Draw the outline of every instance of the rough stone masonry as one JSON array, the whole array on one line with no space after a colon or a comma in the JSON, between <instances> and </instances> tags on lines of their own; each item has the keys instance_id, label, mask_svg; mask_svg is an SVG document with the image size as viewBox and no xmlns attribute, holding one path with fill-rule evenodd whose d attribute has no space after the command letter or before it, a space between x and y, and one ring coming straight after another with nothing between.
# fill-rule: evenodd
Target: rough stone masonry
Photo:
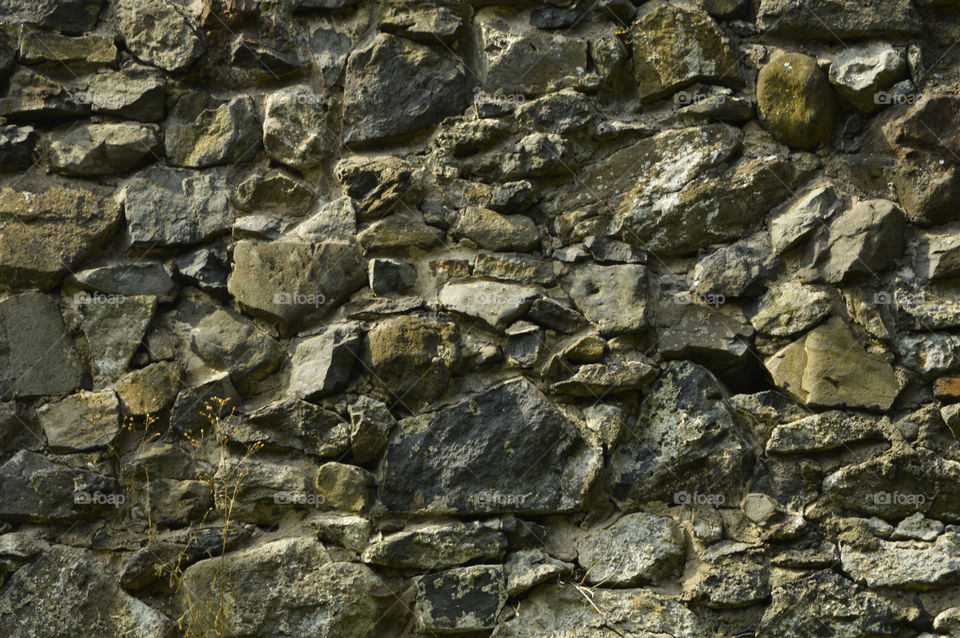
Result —
<instances>
[{"instance_id":1,"label":"rough stone masonry","mask_svg":"<svg viewBox=\"0 0 960 638\"><path fill-rule=\"evenodd\" d=\"M0 0L0 634L6 638L811 638L960 638L960 0Z\"/></svg>"}]
</instances>

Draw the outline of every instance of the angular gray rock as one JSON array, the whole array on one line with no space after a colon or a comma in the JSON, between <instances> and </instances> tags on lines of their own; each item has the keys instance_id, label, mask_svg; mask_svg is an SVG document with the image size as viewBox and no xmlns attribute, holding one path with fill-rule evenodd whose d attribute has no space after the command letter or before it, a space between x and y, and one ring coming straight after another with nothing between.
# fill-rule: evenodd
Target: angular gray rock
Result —
<instances>
[{"instance_id":1,"label":"angular gray rock","mask_svg":"<svg viewBox=\"0 0 960 638\"><path fill-rule=\"evenodd\" d=\"M499 8L485 8L478 11L475 16L476 48L480 54L479 75L483 90L494 97L509 96L502 101L518 101L516 95L537 95L581 84L585 78L588 61L588 42L581 38L561 33L549 33L531 28L520 16L513 16Z\"/></svg>"},{"instance_id":2,"label":"angular gray rock","mask_svg":"<svg viewBox=\"0 0 960 638\"><path fill-rule=\"evenodd\" d=\"M379 34L371 43L352 52L347 60L344 99L343 140L345 144L366 144L393 139L417 132L439 122L445 117L462 112L469 103L466 72L460 63L429 48L388 34Z\"/></svg>"},{"instance_id":3,"label":"angular gray rock","mask_svg":"<svg viewBox=\"0 0 960 638\"><path fill-rule=\"evenodd\" d=\"M888 519L898 519L920 512L931 518L949 521L960 521L960 486L960 463L943 457L923 447L912 448L895 448L880 456L840 468L826 477L823 482L823 493L832 500L851 510Z\"/></svg>"},{"instance_id":4,"label":"angular gray rock","mask_svg":"<svg viewBox=\"0 0 960 638\"><path fill-rule=\"evenodd\" d=\"M354 368L359 359L360 341L361 334L358 325L354 323L341 323L329 327L321 334L305 338L297 342L293 349L290 379L287 392L294 396L311 401L328 394L341 391L348 386Z\"/></svg>"},{"instance_id":5,"label":"angular gray rock","mask_svg":"<svg viewBox=\"0 0 960 638\"><path fill-rule=\"evenodd\" d=\"M301 84L279 90L267 96L265 103L265 113L263 127L263 139L264 149L268 156L279 162L300 169L314 168L339 147L339 139L329 114L331 107L323 97L316 94L309 86Z\"/></svg>"},{"instance_id":6,"label":"angular gray rock","mask_svg":"<svg viewBox=\"0 0 960 638\"><path fill-rule=\"evenodd\" d=\"M4 22L34 25L41 27L61 30L68 33L80 33L91 30L96 23L98 15L103 4L103 0L3 0L0 4L0 15L4 15Z\"/></svg>"},{"instance_id":7,"label":"angular gray rock","mask_svg":"<svg viewBox=\"0 0 960 638\"><path fill-rule=\"evenodd\" d=\"M456 568L433 574L421 576L416 579L417 593L415 613L419 627L426 632L458 633L490 629L495 626L497 618L507 599L502 565L478 565L477 566Z\"/></svg>"},{"instance_id":8,"label":"angular gray rock","mask_svg":"<svg viewBox=\"0 0 960 638\"><path fill-rule=\"evenodd\" d=\"M201 92L191 92L180 98L167 117L164 140L167 159L172 165L197 168L201 168L234 163L251 158L260 149L261 131L255 105L251 97L246 95L237 96L225 103Z\"/></svg>"},{"instance_id":9,"label":"angular gray rock","mask_svg":"<svg viewBox=\"0 0 960 638\"><path fill-rule=\"evenodd\" d=\"M769 289L759 301L757 312L750 317L750 322L759 333L779 337L791 336L810 329L830 314L832 305L829 293L823 288L790 281Z\"/></svg>"},{"instance_id":10,"label":"angular gray rock","mask_svg":"<svg viewBox=\"0 0 960 638\"><path fill-rule=\"evenodd\" d=\"M596 325L601 334L605 336L634 332L642 332L647 326L648 295L647 284L647 270L645 266L632 264L604 266L593 264L585 264L574 269L563 282L564 289L584 316Z\"/></svg>"},{"instance_id":11,"label":"angular gray rock","mask_svg":"<svg viewBox=\"0 0 960 638\"><path fill-rule=\"evenodd\" d=\"M904 247L905 218L903 212L892 202L885 200L871 200L860 202L838 216L831 222L826 234L816 246L814 259L817 263L823 280L829 283L841 283L861 278L874 277L893 266L896 259L900 257Z\"/></svg>"},{"instance_id":12,"label":"angular gray rock","mask_svg":"<svg viewBox=\"0 0 960 638\"><path fill-rule=\"evenodd\" d=\"M896 636L911 617L906 609L887 599L871 592L830 570L823 570L806 577L781 584L773 588L771 604L767 607L757 631L758 638L803 638L825 632L836 636L847 635L868 635L888 637Z\"/></svg>"},{"instance_id":13,"label":"angular gray rock","mask_svg":"<svg viewBox=\"0 0 960 638\"><path fill-rule=\"evenodd\" d=\"M159 638L174 630L175 623L160 612L122 590L110 565L93 551L64 545L55 545L13 573L0 601L0 623L8 627L16 627L16 635L23 638L41 638L47 636L72 636L76 637L122 635L132 638ZM58 602L50 605L51 597Z\"/></svg>"},{"instance_id":14,"label":"angular gray rock","mask_svg":"<svg viewBox=\"0 0 960 638\"><path fill-rule=\"evenodd\" d=\"M767 453L805 453L818 452L847 446L863 440L872 439L882 439L885 432L883 425L874 418L837 411L831 411L812 415L795 421L776 426L773 430L766 447Z\"/></svg>"},{"instance_id":15,"label":"angular gray rock","mask_svg":"<svg viewBox=\"0 0 960 638\"><path fill-rule=\"evenodd\" d=\"M844 570L856 581L869 587L886 587L921 590L942 588L960 581L960 536L953 531L940 536L932 543L913 541L878 541L877 549L865 550L841 544L840 549L841 560Z\"/></svg>"},{"instance_id":16,"label":"angular gray rock","mask_svg":"<svg viewBox=\"0 0 960 638\"><path fill-rule=\"evenodd\" d=\"M846 198L830 183L819 185L806 190L790 204L773 212L768 219L768 225L773 252L778 255L795 246L828 223L839 210L846 208Z\"/></svg>"},{"instance_id":17,"label":"angular gray rock","mask_svg":"<svg viewBox=\"0 0 960 638\"><path fill-rule=\"evenodd\" d=\"M523 215L502 215L491 210L475 206L471 206L460 211L456 224L450 233L456 238L467 238L482 248L495 251L529 252L535 249L539 241L539 233L533 220Z\"/></svg>"},{"instance_id":18,"label":"angular gray rock","mask_svg":"<svg viewBox=\"0 0 960 638\"><path fill-rule=\"evenodd\" d=\"M445 309L460 313L481 320L494 329L501 330L525 313L539 292L534 287L508 283L480 281L470 282L445 284L438 293L438 300Z\"/></svg>"},{"instance_id":19,"label":"angular gray rock","mask_svg":"<svg viewBox=\"0 0 960 638\"><path fill-rule=\"evenodd\" d=\"M86 368L65 328L60 311L52 297L37 292L30 292L8 297L0 302L0 397L30 397L71 392L87 385L89 381Z\"/></svg>"},{"instance_id":20,"label":"angular gray rock","mask_svg":"<svg viewBox=\"0 0 960 638\"><path fill-rule=\"evenodd\" d=\"M205 52L205 47L198 23L191 15L191 7L181 0L119 0L115 8L116 26L131 52L141 60L169 72L182 71Z\"/></svg>"},{"instance_id":21,"label":"angular gray rock","mask_svg":"<svg viewBox=\"0 0 960 638\"><path fill-rule=\"evenodd\" d=\"M233 254L234 266L228 281L228 290L245 310L268 319L281 321L281 330L290 331L307 318L318 319L326 315L366 283L364 260L353 242L330 241L314 244L284 241L259 243L243 240L236 243Z\"/></svg>"},{"instance_id":22,"label":"angular gray rock","mask_svg":"<svg viewBox=\"0 0 960 638\"><path fill-rule=\"evenodd\" d=\"M392 511L420 511L441 513L552 512L573 511L580 507L601 465L601 452L583 437L576 424L554 406L528 380L516 379L498 385L472 398L440 411L402 420L391 437L382 466L381 501ZM504 455L505 448L513 451L509 456Z\"/></svg>"},{"instance_id":23,"label":"angular gray rock","mask_svg":"<svg viewBox=\"0 0 960 638\"><path fill-rule=\"evenodd\" d=\"M685 546L682 532L672 519L645 513L635 513L624 516L608 527L589 530L577 545L578 563L587 573L587 582L612 587L636 585L642 583L656 583L667 577L675 574L683 563Z\"/></svg>"},{"instance_id":24,"label":"angular gray rock","mask_svg":"<svg viewBox=\"0 0 960 638\"><path fill-rule=\"evenodd\" d=\"M327 203L315 215L298 225L293 232L304 240L311 242L320 242L333 239L349 241L357 234L357 212L353 200L348 197L343 197Z\"/></svg>"},{"instance_id":25,"label":"angular gray rock","mask_svg":"<svg viewBox=\"0 0 960 638\"><path fill-rule=\"evenodd\" d=\"M234 217L229 201L229 181L223 169L200 171L157 166L146 169L134 175L128 184L124 201L129 234L134 246L146 248L194 244L226 232L232 225Z\"/></svg>"},{"instance_id":26,"label":"angular gray rock","mask_svg":"<svg viewBox=\"0 0 960 638\"><path fill-rule=\"evenodd\" d=\"M161 262L138 259L134 262L113 264L79 271L72 274L67 278L68 282L86 290L101 293L110 300L118 301L122 298L139 296L148 297L156 297L163 302L172 301L177 287L168 268ZM78 302L97 300L97 295L89 295L89 300L80 292Z\"/></svg>"},{"instance_id":27,"label":"angular gray rock","mask_svg":"<svg viewBox=\"0 0 960 638\"><path fill-rule=\"evenodd\" d=\"M191 348L214 370L229 371L235 386L242 391L248 390L255 381L263 379L278 368L284 355L278 342L246 318L228 310L217 310L199 321L192 331Z\"/></svg>"},{"instance_id":28,"label":"angular gray rock","mask_svg":"<svg viewBox=\"0 0 960 638\"><path fill-rule=\"evenodd\" d=\"M37 136L32 126L5 125L0 127L0 172L18 171L29 168L34 162L34 156L37 140Z\"/></svg>"},{"instance_id":29,"label":"angular gray rock","mask_svg":"<svg viewBox=\"0 0 960 638\"><path fill-rule=\"evenodd\" d=\"M466 523L436 524L406 529L383 537L370 543L361 555L364 563L398 568L410 568L426 570L440 570L474 561L501 558L506 546L506 539L500 532L476 522Z\"/></svg>"},{"instance_id":30,"label":"angular gray rock","mask_svg":"<svg viewBox=\"0 0 960 638\"><path fill-rule=\"evenodd\" d=\"M875 41L849 47L838 53L831 63L829 77L839 94L861 111L867 113L875 111L883 104L879 92L887 89L906 74L906 60L903 54L887 43Z\"/></svg>"},{"instance_id":31,"label":"angular gray rock","mask_svg":"<svg viewBox=\"0 0 960 638\"><path fill-rule=\"evenodd\" d=\"M683 502L680 493L714 495L721 499L733 501L740 487L740 475L751 453L739 424L726 402L724 392L716 378L706 369L696 364L681 361L668 363L643 400L636 426L629 426L627 440L612 451L609 466L613 498L620 508L629 511L650 500L659 499L669 502Z\"/></svg>"},{"instance_id":32,"label":"angular gray rock","mask_svg":"<svg viewBox=\"0 0 960 638\"><path fill-rule=\"evenodd\" d=\"M76 270L81 261L112 235L121 219L120 206L113 200L85 188L55 185L41 190L17 190L9 188L0 189L0 277L6 285L15 289L30 288L48 289L57 284L68 271Z\"/></svg>"},{"instance_id":33,"label":"angular gray rock","mask_svg":"<svg viewBox=\"0 0 960 638\"><path fill-rule=\"evenodd\" d=\"M237 185L234 194L234 201L238 207L249 212L259 212L267 214L291 213L298 216L307 212L316 198L316 194L308 184L285 169L270 169L264 172L256 171Z\"/></svg>"},{"instance_id":34,"label":"angular gray rock","mask_svg":"<svg viewBox=\"0 0 960 638\"><path fill-rule=\"evenodd\" d=\"M148 327L154 316L157 304L156 296L136 295L117 297L85 293L80 293L73 298L77 301L77 310L81 318L80 325L89 349L91 369L97 387L104 387L115 381L126 372L133 356L142 343Z\"/></svg>"},{"instance_id":35,"label":"angular gray rock","mask_svg":"<svg viewBox=\"0 0 960 638\"><path fill-rule=\"evenodd\" d=\"M385 584L370 568L355 563L333 562L322 544L308 537L294 537L269 542L247 549L227 554L224 559L214 558L201 561L189 567L184 573L183 587L176 601L180 610L185 611L192 605L197 608L199 626L213 626L218 608L202 604L204 600L216 599L221 588L231 602L225 609L221 624L231 635L250 636L275 633L280 626L290 635L330 638L371 635L383 610L378 597L387 595ZM231 575L221 582L220 573Z\"/></svg>"},{"instance_id":36,"label":"angular gray rock","mask_svg":"<svg viewBox=\"0 0 960 638\"><path fill-rule=\"evenodd\" d=\"M770 242L766 232L758 234L718 249L699 260L694 268L691 290L701 295L712 295L727 298L733 298L755 293L764 280L778 264L776 258L772 256Z\"/></svg>"},{"instance_id":37,"label":"angular gray rock","mask_svg":"<svg viewBox=\"0 0 960 638\"><path fill-rule=\"evenodd\" d=\"M103 447L113 442L120 430L119 403L115 394L111 389L98 392L80 392L69 396L56 402L47 404L38 410L37 418L46 436L47 442L51 449L58 452L69 452L93 449Z\"/></svg>"},{"instance_id":38,"label":"angular gray rock","mask_svg":"<svg viewBox=\"0 0 960 638\"><path fill-rule=\"evenodd\" d=\"M417 275L415 267L408 262L389 258L378 258L370 261L368 274L370 287L376 294L385 294L393 292L400 292L408 289L416 283Z\"/></svg>"},{"instance_id":39,"label":"angular gray rock","mask_svg":"<svg viewBox=\"0 0 960 638\"><path fill-rule=\"evenodd\" d=\"M917 34L920 30L920 20L909 0L869 0L862 2L855 0L833 0L818 6L815 12L806 7L803 0L761 0L757 17L757 25L761 31L780 37L833 39L838 38L857 38Z\"/></svg>"},{"instance_id":40,"label":"angular gray rock","mask_svg":"<svg viewBox=\"0 0 960 638\"><path fill-rule=\"evenodd\" d=\"M49 159L52 168L65 175L89 177L93 176L125 173L143 160L152 161L160 157L160 141L157 127L153 125L120 123L83 125L71 128L66 135L57 136L51 141Z\"/></svg>"},{"instance_id":41,"label":"angular gray rock","mask_svg":"<svg viewBox=\"0 0 960 638\"><path fill-rule=\"evenodd\" d=\"M348 410L350 418L350 443L354 458L360 463L364 463L378 457L387 444L389 436L396 423L386 404L366 396L361 396L357 401L349 406Z\"/></svg>"},{"instance_id":42,"label":"angular gray rock","mask_svg":"<svg viewBox=\"0 0 960 638\"><path fill-rule=\"evenodd\" d=\"M105 495L115 495L114 490L103 476L50 461L40 454L22 449L0 466L0 520L18 522L26 521L41 522L72 520L85 512L93 514L102 513L97 504L83 503L78 495L84 493L88 496L98 492Z\"/></svg>"},{"instance_id":43,"label":"angular gray rock","mask_svg":"<svg viewBox=\"0 0 960 638\"><path fill-rule=\"evenodd\" d=\"M526 591L541 583L574 570L574 565L553 558L541 550L535 549L524 549L511 554L504 565L504 572L508 596L513 597Z\"/></svg>"},{"instance_id":44,"label":"angular gray rock","mask_svg":"<svg viewBox=\"0 0 960 638\"><path fill-rule=\"evenodd\" d=\"M163 72L151 67L128 63L118 70L104 70L97 73L88 80L85 95L94 112L107 114L147 122L154 122L163 118L166 81Z\"/></svg>"},{"instance_id":45,"label":"angular gray rock","mask_svg":"<svg viewBox=\"0 0 960 638\"><path fill-rule=\"evenodd\" d=\"M10 119L74 117L88 113L90 109L82 92L74 91L46 76L21 66L9 79L6 96L0 99L0 115Z\"/></svg>"},{"instance_id":46,"label":"angular gray rock","mask_svg":"<svg viewBox=\"0 0 960 638\"><path fill-rule=\"evenodd\" d=\"M338 414L303 401L292 399L283 399L268 404L244 415L241 424L234 429L231 424L232 438L245 444L262 443L265 447L285 450L296 450L324 458L341 457L349 447L348 425Z\"/></svg>"},{"instance_id":47,"label":"angular gray rock","mask_svg":"<svg viewBox=\"0 0 960 638\"><path fill-rule=\"evenodd\" d=\"M544 585L534 590L526 599L525 612L497 627L491 638L525 638L539 635L562 636L575 636L579 638L606 638L612 632L619 632L625 636L669 636L679 638L692 638L709 635L708 627L697 616L678 600L644 589L592 589L589 600L572 582L554 585ZM603 610L603 614L597 614L596 608Z\"/></svg>"}]
</instances>

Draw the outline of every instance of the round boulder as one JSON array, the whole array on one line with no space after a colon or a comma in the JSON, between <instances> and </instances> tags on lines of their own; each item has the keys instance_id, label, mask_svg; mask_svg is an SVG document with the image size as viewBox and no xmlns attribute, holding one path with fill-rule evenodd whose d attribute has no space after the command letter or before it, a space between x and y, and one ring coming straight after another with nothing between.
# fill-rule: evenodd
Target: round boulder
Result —
<instances>
[{"instance_id":1,"label":"round boulder","mask_svg":"<svg viewBox=\"0 0 960 638\"><path fill-rule=\"evenodd\" d=\"M785 53L774 58L759 73L757 88L758 108L762 125L780 141L792 147L807 149L812 148L830 138L836 111L836 103L834 93L826 75L819 68L815 59L801 53Z\"/></svg>"}]
</instances>

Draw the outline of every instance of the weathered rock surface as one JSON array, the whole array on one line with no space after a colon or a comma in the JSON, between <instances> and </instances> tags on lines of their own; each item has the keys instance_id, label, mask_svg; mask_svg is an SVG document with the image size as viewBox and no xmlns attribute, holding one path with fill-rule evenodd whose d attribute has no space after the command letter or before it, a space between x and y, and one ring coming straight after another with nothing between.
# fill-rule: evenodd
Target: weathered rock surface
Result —
<instances>
[{"instance_id":1,"label":"weathered rock surface","mask_svg":"<svg viewBox=\"0 0 960 638\"><path fill-rule=\"evenodd\" d=\"M841 560L844 568L854 580L870 587L891 587L903 589L933 589L947 586L960 580L960 536L952 532L938 537L934 543L911 541L879 541L878 549L865 551L841 545Z\"/></svg>"},{"instance_id":2,"label":"weathered rock surface","mask_svg":"<svg viewBox=\"0 0 960 638\"><path fill-rule=\"evenodd\" d=\"M452 376L452 370L459 361L458 332L455 324L409 317L397 317L381 323L367 334L367 345L369 360L369 371L375 383L383 387L400 405L414 407L442 396L445 392Z\"/></svg>"},{"instance_id":3,"label":"weathered rock surface","mask_svg":"<svg viewBox=\"0 0 960 638\"><path fill-rule=\"evenodd\" d=\"M260 148L261 131L254 101L248 96L238 96L227 102L221 102L199 92L192 92L181 98L171 110L166 123L165 146L167 158L172 165L201 168L234 163L251 158Z\"/></svg>"},{"instance_id":4,"label":"weathered rock surface","mask_svg":"<svg viewBox=\"0 0 960 638\"><path fill-rule=\"evenodd\" d=\"M508 324L523 315L537 296L537 289L533 287L507 283L478 281L467 283L448 283L439 291L438 298L441 305L447 309L481 320L494 329L502 329Z\"/></svg>"},{"instance_id":5,"label":"weathered rock surface","mask_svg":"<svg viewBox=\"0 0 960 638\"><path fill-rule=\"evenodd\" d=\"M347 61L345 86L343 140L347 144L361 144L390 139L417 132L465 109L468 103L467 78L464 68L455 60L437 53L428 47L386 34L380 34L366 47L353 51Z\"/></svg>"},{"instance_id":6,"label":"weathered rock surface","mask_svg":"<svg viewBox=\"0 0 960 638\"><path fill-rule=\"evenodd\" d=\"M63 545L55 545L13 574L4 595L0 597L0 618L7 627L16 627L17 635L28 638L56 635L90 636L99 635L126 635L132 638L161 638L174 628L174 622L163 614L121 590L108 565L92 551ZM58 602L56 606L49 604L50 595Z\"/></svg>"},{"instance_id":7,"label":"weathered rock surface","mask_svg":"<svg viewBox=\"0 0 960 638\"><path fill-rule=\"evenodd\" d=\"M436 524L402 531L372 542L364 551L362 557L365 563L400 568L410 568L438 570L478 560L500 558L506 546L506 539L498 531L476 523L466 524L454 523L449 525Z\"/></svg>"},{"instance_id":8,"label":"weathered rock surface","mask_svg":"<svg viewBox=\"0 0 960 638\"><path fill-rule=\"evenodd\" d=\"M419 577L416 581L417 586L416 615L419 626L425 631L466 632L494 628L499 613L506 601L506 594L502 566L479 565L471 567L462 567Z\"/></svg>"},{"instance_id":9,"label":"weathered rock surface","mask_svg":"<svg viewBox=\"0 0 960 638\"><path fill-rule=\"evenodd\" d=\"M733 414L726 404L723 390L711 373L700 366L687 362L671 362L650 389L642 402L636 427L630 427L628 440L613 450L610 462L610 478L613 497L620 507L629 509L646 500L659 499L674 502L678 493L722 494L721 498L732 497L728 492L737 490L738 477L749 455L749 450Z\"/></svg>"},{"instance_id":10,"label":"weathered rock surface","mask_svg":"<svg viewBox=\"0 0 960 638\"><path fill-rule=\"evenodd\" d=\"M600 638L609 633L611 626L625 635L652 636L666 635L687 638L704 635L708 630L694 614L677 600L643 589L595 589L592 599L588 600L572 584L542 585L527 598L526 612L498 627L492 635L496 638L518 638L545 633L561 636L568 635L586 638ZM603 614L597 614L593 604L603 610Z\"/></svg>"},{"instance_id":11,"label":"weathered rock surface","mask_svg":"<svg viewBox=\"0 0 960 638\"><path fill-rule=\"evenodd\" d=\"M50 147L50 163L55 170L66 175L87 177L127 172L143 160L153 160L159 157L160 143L156 126L119 123L115 124L95 124L73 128L67 134L52 141Z\"/></svg>"},{"instance_id":12,"label":"weathered rock surface","mask_svg":"<svg viewBox=\"0 0 960 638\"><path fill-rule=\"evenodd\" d=\"M246 310L269 319L278 320L291 327L309 318L321 318L366 282L361 254L354 243L331 241L314 244L279 241L267 243L257 243L244 240L237 242L234 251L234 267L228 282L228 290Z\"/></svg>"},{"instance_id":13,"label":"weathered rock surface","mask_svg":"<svg viewBox=\"0 0 960 638\"><path fill-rule=\"evenodd\" d=\"M773 58L760 72L757 82L757 103L761 123L779 140L792 147L808 149L828 140L832 132L836 108L833 90L826 76L818 67L814 58L798 53L786 53Z\"/></svg>"},{"instance_id":14,"label":"weathered rock surface","mask_svg":"<svg viewBox=\"0 0 960 638\"><path fill-rule=\"evenodd\" d=\"M458 513L535 512L573 511L580 506L599 468L599 450L589 444L572 421L556 408L527 380L519 379L498 385L472 398L441 411L402 420L392 436L384 458L381 498L388 508L395 511L412 510ZM505 448L513 451L509 461L502 456ZM525 439L539 441L534 447L524 444Z\"/></svg>"},{"instance_id":15,"label":"weathered rock surface","mask_svg":"<svg viewBox=\"0 0 960 638\"><path fill-rule=\"evenodd\" d=\"M146 169L134 175L127 186L124 202L129 234L134 246L147 248L193 244L227 231L233 223L233 215L226 192L227 176L221 169L200 172L186 169L177 169L158 166Z\"/></svg>"},{"instance_id":16,"label":"weathered rock surface","mask_svg":"<svg viewBox=\"0 0 960 638\"><path fill-rule=\"evenodd\" d=\"M720 28L707 14L663 4L632 24L633 44L638 95L642 101L652 101L698 81L732 84L740 83L738 62L729 40Z\"/></svg>"},{"instance_id":17,"label":"weathered rock surface","mask_svg":"<svg viewBox=\"0 0 960 638\"><path fill-rule=\"evenodd\" d=\"M764 614L756 635L765 638L798 638L818 632L830 632L836 635L858 635L895 636L909 618L905 609L868 591L839 575L825 569L807 577L779 585L773 589L772 602Z\"/></svg>"},{"instance_id":18,"label":"weathered rock surface","mask_svg":"<svg viewBox=\"0 0 960 638\"><path fill-rule=\"evenodd\" d=\"M328 107L316 93L306 85L296 85L270 94L265 101L265 113L263 127L263 142L266 153L276 161L301 169L314 167L324 159L339 142L327 114Z\"/></svg>"},{"instance_id":19,"label":"weathered rock surface","mask_svg":"<svg viewBox=\"0 0 960 638\"><path fill-rule=\"evenodd\" d=\"M896 0L889 2L874 0L864 4L846 0L831 0L818 7L816 12L809 11L800 0L762 0L758 12L757 22L760 29L771 34L788 37L815 38L857 38L888 35L902 35L916 33L920 25L911 3L905 0Z\"/></svg>"},{"instance_id":20,"label":"weathered rock surface","mask_svg":"<svg viewBox=\"0 0 960 638\"><path fill-rule=\"evenodd\" d=\"M116 7L116 26L131 51L141 60L169 72L182 71L205 52L205 48L198 24L190 16L190 7L184 2L167 2L163 0L121 0Z\"/></svg>"},{"instance_id":21,"label":"weathered rock surface","mask_svg":"<svg viewBox=\"0 0 960 638\"><path fill-rule=\"evenodd\" d=\"M834 317L787 346L766 360L765 364L776 384L806 404L824 407L848 406L877 410L887 410L901 390L891 365L878 356L866 352L841 318Z\"/></svg>"},{"instance_id":22,"label":"weathered rock surface","mask_svg":"<svg viewBox=\"0 0 960 638\"><path fill-rule=\"evenodd\" d=\"M67 397L55 403L45 405L37 413L38 420L45 433L48 445L55 450L65 452L91 449L105 446L113 441L120 431L119 402L112 389L99 392L81 392Z\"/></svg>"},{"instance_id":23,"label":"weathered rock surface","mask_svg":"<svg viewBox=\"0 0 960 638\"><path fill-rule=\"evenodd\" d=\"M603 266L588 264L575 268L564 282L564 287L577 307L587 319L594 323L604 336L631 332L642 332L647 326L648 293L647 286L647 268L642 265L623 265Z\"/></svg>"},{"instance_id":24,"label":"weathered rock surface","mask_svg":"<svg viewBox=\"0 0 960 638\"><path fill-rule=\"evenodd\" d=\"M0 397L6 398L11 396L28 397L71 392L84 386L89 382L86 368L65 328L62 316L52 297L40 293L30 292L12 296L0 301Z\"/></svg>"},{"instance_id":25,"label":"weathered rock surface","mask_svg":"<svg viewBox=\"0 0 960 638\"><path fill-rule=\"evenodd\" d=\"M595 584L616 587L658 582L677 570L684 558L684 543L682 534L672 519L644 513L627 514L608 528L590 530L578 544L578 564L587 571L587 581Z\"/></svg>"},{"instance_id":26,"label":"weathered rock surface","mask_svg":"<svg viewBox=\"0 0 960 638\"><path fill-rule=\"evenodd\" d=\"M379 596L386 593L382 580L370 568L359 564L333 561L324 547L315 540L305 537L295 537L271 542L246 550L227 554L222 565L219 558L203 560L189 567L184 573L184 584L177 603L184 612L192 605L200 615L200 626L213 626L218 609L201 602L216 596L222 586L228 602L223 610L222 625L234 636L253 636L277 631L279 626L288 635L313 635L324 638L351 635L370 635L381 613ZM230 576L221 582L220 573L226 573Z\"/></svg>"},{"instance_id":27,"label":"weathered rock surface","mask_svg":"<svg viewBox=\"0 0 960 638\"><path fill-rule=\"evenodd\" d=\"M354 367L359 359L360 337L358 326L351 324L335 324L319 335L305 338L295 346L291 362L292 368L288 391L295 396L309 400L344 389L348 384Z\"/></svg>"},{"instance_id":28,"label":"weathered rock surface","mask_svg":"<svg viewBox=\"0 0 960 638\"><path fill-rule=\"evenodd\" d=\"M17 190L7 187L0 191L0 276L6 285L16 289L35 287L47 289L53 286L69 271L73 269L114 232L120 219L120 207L113 201L85 188L62 186L55 186L39 190Z\"/></svg>"}]
</instances>

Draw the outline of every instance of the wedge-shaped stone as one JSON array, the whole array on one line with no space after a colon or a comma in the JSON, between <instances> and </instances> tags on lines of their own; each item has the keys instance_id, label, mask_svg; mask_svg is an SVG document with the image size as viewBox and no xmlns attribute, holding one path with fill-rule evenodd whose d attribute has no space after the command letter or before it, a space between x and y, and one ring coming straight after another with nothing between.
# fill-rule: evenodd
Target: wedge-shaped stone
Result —
<instances>
[{"instance_id":1,"label":"wedge-shaped stone","mask_svg":"<svg viewBox=\"0 0 960 638\"><path fill-rule=\"evenodd\" d=\"M521 378L498 385L480 394L443 410L402 420L390 440L382 467L381 499L388 509L395 511L419 511L470 514L505 512L539 513L573 511L579 508L600 467L601 451L586 440L576 424L555 406L527 380Z\"/></svg>"}]
</instances>

